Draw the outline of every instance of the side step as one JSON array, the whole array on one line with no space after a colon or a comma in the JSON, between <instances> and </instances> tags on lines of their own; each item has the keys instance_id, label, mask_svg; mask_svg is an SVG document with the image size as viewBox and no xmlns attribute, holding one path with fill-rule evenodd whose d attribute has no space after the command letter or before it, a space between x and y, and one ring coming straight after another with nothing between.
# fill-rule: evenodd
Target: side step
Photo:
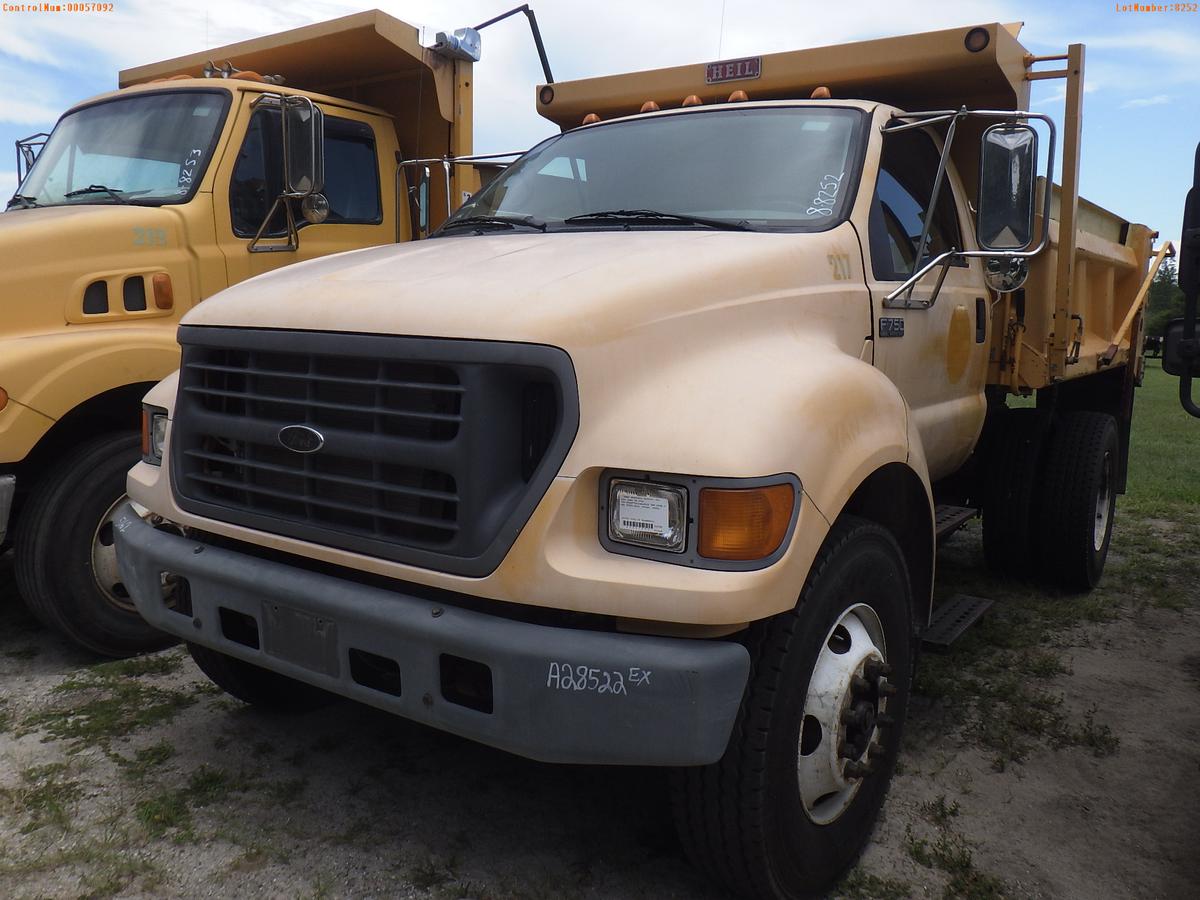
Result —
<instances>
[{"instance_id":1,"label":"side step","mask_svg":"<svg viewBox=\"0 0 1200 900\"><path fill-rule=\"evenodd\" d=\"M943 541L977 515L979 511L975 508L955 506L940 504L935 507L935 522L936 538L939 543Z\"/></svg>"},{"instance_id":2,"label":"side step","mask_svg":"<svg viewBox=\"0 0 1200 900\"><path fill-rule=\"evenodd\" d=\"M929 625L922 635L923 644L930 649L942 650L946 649L983 615L994 604L991 599L958 594L954 596L936 608L933 614Z\"/></svg>"}]
</instances>

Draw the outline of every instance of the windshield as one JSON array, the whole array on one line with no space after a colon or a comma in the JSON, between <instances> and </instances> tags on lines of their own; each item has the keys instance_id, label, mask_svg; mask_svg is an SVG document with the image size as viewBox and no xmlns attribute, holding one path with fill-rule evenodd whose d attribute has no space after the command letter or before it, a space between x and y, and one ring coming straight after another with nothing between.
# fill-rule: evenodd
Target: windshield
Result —
<instances>
[{"instance_id":1,"label":"windshield","mask_svg":"<svg viewBox=\"0 0 1200 900\"><path fill-rule=\"evenodd\" d=\"M757 230L822 230L840 222L848 205L846 186L854 181L864 117L858 110L823 107L784 106L712 110L628 120L574 130L537 146L464 205L446 224L474 217L528 218L553 230L584 227L706 227L704 222L682 220L690 217L742 225ZM669 214L679 219L652 218L649 212ZM600 212L638 215L593 216ZM467 230L457 227L447 233L462 234ZM586 221L567 221L582 215Z\"/></svg>"},{"instance_id":2,"label":"windshield","mask_svg":"<svg viewBox=\"0 0 1200 900\"><path fill-rule=\"evenodd\" d=\"M167 93L143 94L95 104L67 114L59 122L19 189L19 196L39 206L70 204L134 202L155 205L187 201L206 170L229 102L229 94L223 91L175 91Z\"/></svg>"}]
</instances>

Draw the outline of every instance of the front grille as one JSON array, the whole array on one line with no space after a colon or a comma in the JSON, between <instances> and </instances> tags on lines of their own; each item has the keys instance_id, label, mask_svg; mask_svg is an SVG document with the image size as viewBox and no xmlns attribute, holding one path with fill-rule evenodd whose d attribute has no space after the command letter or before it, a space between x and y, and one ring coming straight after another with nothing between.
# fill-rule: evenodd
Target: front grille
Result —
<instances>
[{"instance_id":1,"label":"front grille","mask_svg":"<svg viewBox=\"0 0 1200 900\"><path fill-rule=\"evenodd\" d=\"M574 374L565 352L545 346L332 333L275 331L187 326L180 329L183 358L172 435L173 484L178 502L186 511L307 540L461 574L485 574L495 568L559 468L574 435L578 419ZM299 424L318 434L324 443L313 452L298 452L284 444L280 431Z\"/></svg>"}]
</instances>

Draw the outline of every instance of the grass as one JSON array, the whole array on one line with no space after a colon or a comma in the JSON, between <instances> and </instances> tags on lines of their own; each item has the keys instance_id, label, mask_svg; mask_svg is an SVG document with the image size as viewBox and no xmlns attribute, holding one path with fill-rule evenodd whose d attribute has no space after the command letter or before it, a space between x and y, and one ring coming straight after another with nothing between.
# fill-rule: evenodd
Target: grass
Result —
<instances>
[{"instance_id":1,"label":"grass","mask_svg":"<svg viewBox=\"0 0 1200 900\"><path fill-rule=\"evenodd\" d=\"M1025 760L1038 745L1056 749L1077 748L1099 757L1119 752L1119 739L1095 706L1078 719L1066 709L1055 679L1070 672L1064 654L1080 625L1105 622L1148 606L1181 610L1198 604L1194 585L1200 581L1200 459L1193 451L1200 426L1178 406L1176 381L1163 373L1157 362L1149 360L1144 383L1137 396L1132 437L1128 493L1120 499L1108 566L1100 586L1088 595L1070 595L1027 583L1001 580L983 570L976 542L969 541L974 529L951 541L939 554L938 601L960 592L995 599L993 610L946 652L924 654L914 687L917 694L936 701L965 737L991 753L993 766L998 771Z\"/></svg>"},{"instance_id":2,"label":"grass","mask_svg":"<svg viewBox=\"0 0 1200 900\"><path fill-rule=\"evenodd\" d=\"M68 777L69 769L65 763L52 763L28 768L22 771L19 785L13 788L0 788L0 803L27 817L27 821L20 830L24 835L48 826L53 826L63 831L68 830L71 824L71 815L74 804L82 795L82 789L78 782Z\"/></svg>"},{"instance_id":3,"label":"grass","mask_svg":"<svg viewBox=\"0 0 1200 900\"><path fill-rule=\"evenodd\" d=\"M1136 513L1155 515L1172 508L1200 506L1200 463L1196 451L1196 443L1200 436L1200 421L1188 415L1181 407L1178 397L1178 380L1162 372L1160 360L1147 359L1143 385L1135 394L1134 423L1131 438L1129 481L1126 503Z\"/></svg>"},{"instance_id":4,"label":"grass","mask_svg":"<svg viewBox=\"0 0 1200 900\"><path fill-rule=\"evenodd\" d=\"M217 804L227 799L234 793L243 793L253 785L253 780L243 774L233 775L224 770L202 765L190 775L184 787L141 800L135 807L135 818L151 836L159 837L174 829L191 832L192 811L196 808Z\"/></svg>"},{"instance_id":5,"label":"grass","mask_svg":"<svg viewBox=\"0 0 1200 900\"><path fill-rule=\"evenodd\" d=\"M1003 881L976 869L972 845L964 836L953 829L953 822L960 812L957 802L947 803L944 795L921 805L921 813L932 829L928 836L918 836L911 825L906 828L905 848L909 856L920 866L942 872L947 878L943 893L943 898L962 898L966 900L1002 900L1010 895Z\"/></svg>"},{"instance_id":6,"label":"grass","mask_svg":"<svg viewBox=\"0 0 1200 900\"><path fill-rule=\"evenodd\" d=\"M182 710L196 701L192 692L142 682L143 677L168 675L178 671L182 661L178 654L162 654L97 664L71 674L53 689L53 699L46 707L26 717L22 723L23 733L42 730L51 738L67 741L71 750L76 752L90 746L108 747L112 739L126 736L136 731L170 721Z\"/></svg>"}]
</instances>

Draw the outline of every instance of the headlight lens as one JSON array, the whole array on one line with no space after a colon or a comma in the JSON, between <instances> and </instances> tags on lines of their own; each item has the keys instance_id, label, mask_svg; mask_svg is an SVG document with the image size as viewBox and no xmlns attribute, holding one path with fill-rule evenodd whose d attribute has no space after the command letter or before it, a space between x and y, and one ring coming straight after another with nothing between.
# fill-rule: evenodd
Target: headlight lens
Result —
<instances>
[{"instance_id":1,"label":"headlight lens","mask_svg":"<svg viewBox=\"0 0 1200 900\"><path fill-rule=\"evenodd\" d=\"M677 553L683 553L687 545L687 488L643 481L613 480L609 485L608 520L608 538L615 542Z\"/></svg>"},{"instance_id":2,"label":"headlight lens","mask_svg":"<svg viewBox=\"0 0 1200 900\"><path fill-rule=\"evenodd\" d=\"M166 438L168 422L168 416L166 411L160 408L148 406L143 406L142 417L142 457L144 462L154 465L161 465L163 446Z\"/></svg>"}]
</instances>

